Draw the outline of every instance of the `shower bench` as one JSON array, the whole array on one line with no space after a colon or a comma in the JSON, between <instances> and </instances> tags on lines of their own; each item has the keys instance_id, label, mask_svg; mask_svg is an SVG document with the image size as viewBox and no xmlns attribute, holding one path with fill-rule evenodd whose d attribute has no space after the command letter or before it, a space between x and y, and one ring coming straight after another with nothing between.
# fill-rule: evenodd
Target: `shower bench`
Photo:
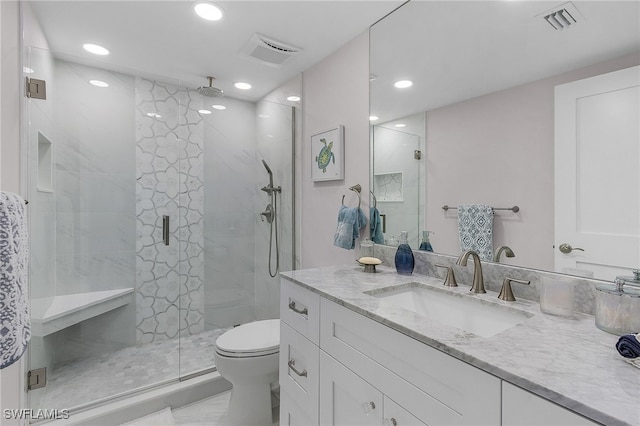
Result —
<instances>
[{"instance_id":1,"label":"shower bench","mask_svg":"<svg viewBox=\"0 0 640 426\"><path fill-rule=\"evenodd\" d=\"M32 314L31 331L34 336L46 336L78 323L128 304L133 301L134 293L133 288L90 292L62 295L46 298L37 298L32 300L31 308Z\"/></svg>"}]
</instances>

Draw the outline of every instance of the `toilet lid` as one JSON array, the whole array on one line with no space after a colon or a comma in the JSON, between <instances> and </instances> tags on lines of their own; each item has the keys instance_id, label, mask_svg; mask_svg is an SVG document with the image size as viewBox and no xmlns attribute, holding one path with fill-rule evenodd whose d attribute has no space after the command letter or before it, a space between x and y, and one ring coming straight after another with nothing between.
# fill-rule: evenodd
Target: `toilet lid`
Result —
<instances>
[{"instance_id":1,"label":"toilet lid","mask_svg":"<svg viewBox=\"0 0 640 426\"><path fill-rule=\"evenodd\" d=\"M226 332L217 338L216 343L216 350L222 355L234 357L248 357L266 355L275 353L279 351L280 337L280 319L273 319L251 322L234 328Z\"/></svg>"}]
</instances>

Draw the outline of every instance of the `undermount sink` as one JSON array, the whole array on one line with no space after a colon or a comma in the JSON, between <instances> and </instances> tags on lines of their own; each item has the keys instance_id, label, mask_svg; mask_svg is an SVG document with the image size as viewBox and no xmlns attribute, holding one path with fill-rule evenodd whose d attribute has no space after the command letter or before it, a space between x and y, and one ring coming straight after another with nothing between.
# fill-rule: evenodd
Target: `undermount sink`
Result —
<instances>
[{"instance_id":1,"label":"undermount sink","mask_svg":"<svg viewBox=\"0 0 640 426\"><path fill-rule=\"evenodd\" d=\"M533 316L533 314L506 306L479 299L472 295L455 293L418 283L410 283L399 286L394 286L363 292L379 299L381 303L390 307L400 307L423 316L430 320L484 337L490 337L521 323Z\"/></svg>"}]
</instances>

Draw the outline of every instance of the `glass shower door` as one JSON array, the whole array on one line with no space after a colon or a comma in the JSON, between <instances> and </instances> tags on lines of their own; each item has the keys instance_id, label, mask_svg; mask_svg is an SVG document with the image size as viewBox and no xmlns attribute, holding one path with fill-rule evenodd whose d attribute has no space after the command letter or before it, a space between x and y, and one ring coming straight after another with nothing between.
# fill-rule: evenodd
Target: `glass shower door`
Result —
<instances>
[{"instance_id":1,"label":"glass shower door","mask_svg":"<svg viewBox=\"0 0 640 426\"><path fill-rule=\"evenodd\" d=\"M28 99L26 107L27 127L28 176L31 247L30 283L33 338L30 349L30 369L47 368L46 387L31 390L29 396L32 409L69 409L86 407L110 398L178 379L180 263L181 252L177 236L180 225L180 171L183 161L178 106L154 104L155 110L146 110L146 80L55 58L47 49L29 48L25 60L28 77L46 80L47 99ZM163 216L169 216L169 246L163 239Z\"/></svg>"}]
</instances>

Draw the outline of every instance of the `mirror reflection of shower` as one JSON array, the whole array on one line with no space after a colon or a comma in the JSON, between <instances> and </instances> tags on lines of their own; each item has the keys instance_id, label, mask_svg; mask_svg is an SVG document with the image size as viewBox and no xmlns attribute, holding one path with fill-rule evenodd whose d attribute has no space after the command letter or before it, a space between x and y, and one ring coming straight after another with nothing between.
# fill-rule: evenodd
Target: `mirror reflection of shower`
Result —
<instances>
[{"instance_id":1,"label":"mirror reflection of shower","mask_svg":"<svg viewBox=\"0 0 640 426\"><path fill-rule=\"evenodd\" d=\"M273 174L270 168L263 158L262 162L269 175L269 185L261 188L261 190L266 192L270 196L270 201L265 210L260 214L262 222L266 219L270 226L270 228L268 262L269 274L272 278L276 276L279 270L279 249L278 238L277 215L277 200L276 193L281 193L281 186L274 187L273 182ZM276 270L272 270L272 249L275 248L275 269ZM275 247L274 246L274 231L275 233Z\"/></svg>"}]
</instances>

